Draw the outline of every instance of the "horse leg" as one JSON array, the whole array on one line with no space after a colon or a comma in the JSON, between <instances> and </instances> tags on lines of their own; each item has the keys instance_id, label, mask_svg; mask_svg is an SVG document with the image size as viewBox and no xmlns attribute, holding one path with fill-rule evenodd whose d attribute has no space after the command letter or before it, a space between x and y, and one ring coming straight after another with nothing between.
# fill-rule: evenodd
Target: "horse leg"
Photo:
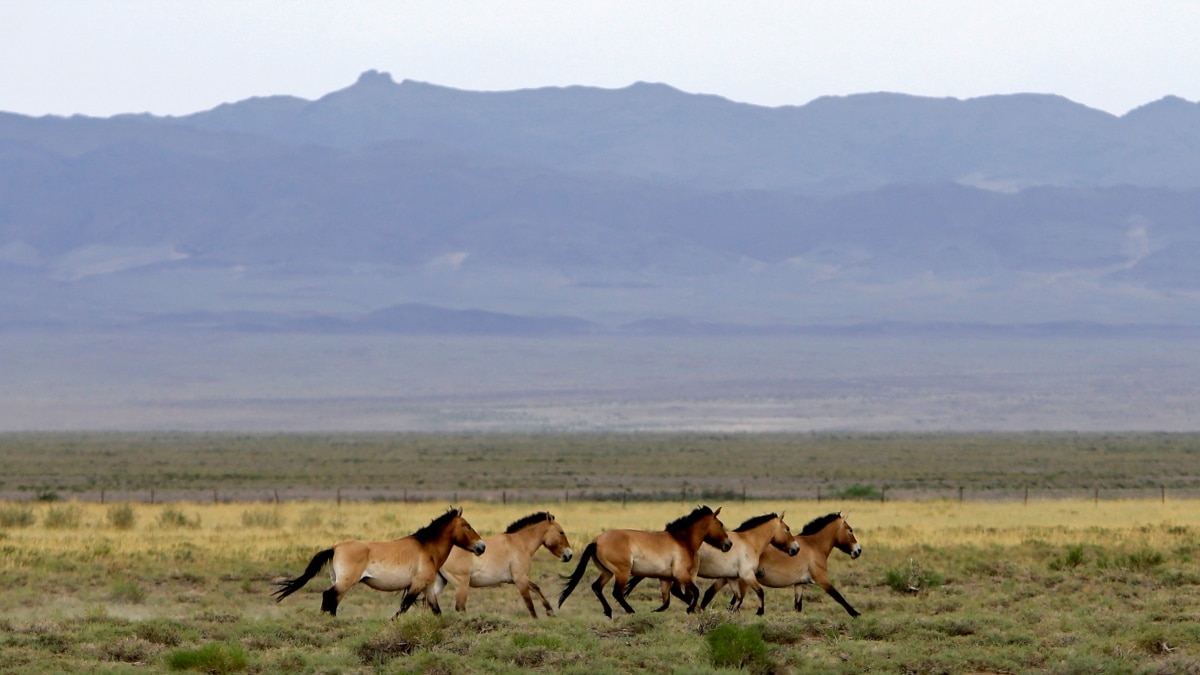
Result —
<instances>
[{"instance_id":1,"label":"horse leg","mask_svg":"<svg viewBox=\"0 0 1200 675\"><path fill-rule=\"evenodd\" d=\"M706 590L700 603L700 609L704 611L715 597L715 595L729 582L724 579L718 579Z\"/></svg>"},{"instance_id":2,"label":"horse leg","mask_svg":"<svg viewBox=\"0 0 1200 675\"><path fill-rule=\"evenodd\" d=\"M531 580L526 579L528 586L540 599L548 616L553 617L555 613L552 606L544 595L539 586ZM531 614L533 610L531 606ZM536 619L536 614L534 614L534 615Z\"/></svg>"},{"instance_id":3,"label":"horse leg","mask_svg":"<svg viewBox=\"0 0 1200 675\"><path fill-rule=\"evenodd\" d=\"M469 581L466 583L459 583L456 579L455 610L459 612L465 612L467 607L467 599L470 587Z\"/></svg>"},{"instance_id":4,"label":"horse leg","mask_svg":"<svg viewBox=\"0 0 1200 675\"><path fill-rule=\"evenodd\" d=\"M670 602L670 596L674 589L673 585L668 580L660 580L660 589L662 600L661 606L652 611L657 612L662 612L668 609Z\"/></svg>"},{"instance_id":5,"label":"horse leg","mask_svg":"<svg viewBox=\"0 0 1200 675\"><path fill-rule=\"evenodd\" d=\"M594 593L597 597L602 606L605 616L612 619L612 608L604 597L603 592L603 587L612 577L612 573L602 567L600 575L597 579L591 586Z\"/></svg>"},{"instance_id":6,"label":"horse leg","mask_svg":"<svg viewBox=\"0 0 1200 675\"><path fill-rule=\"evenodd\" d=\"M683 586L683 594L680 599L687 601L687 613L691 614L695 612L699 603L700 595L699 587L690 579L687 584Z\"/></svg>"},{"instance_id":7,"label":"horse leg","mask_svg":"<svg viewBox=\"0 0 1200 675\"><path fill-rule=\"evenodd\" d=\"M537 615L530 591L530 583L528 579L514 581L514 582L532 617L536 619ZM543 597L543 604L545 602Z\"/></svg>"},{"instance_id":8,"label":"horse leg","mask_svg":"<svg viewBox=\"0 0 1200 675\"><path fill-rule=\"evenodd\" d=\"M756 615L762 617L765 613L765 593L763 588L756 580L752 582L746 581L742 582L754 590L759 600L759 606Z\"/></svg>"},{"instance_id":9,"label":"horse leg","mask_svg":"<svg viewBox=\"0 0 1200 675\"><path fill-rule=\"evenodd\" d=\"M824 590L848 612L852 618L857 618L861 614L856 610L854 609L836 589L832 584L824 585Z\"/></svg>"},{"instance_id":10,"label":"horse leg","mask_svg":"<svg viewBox=\"0 0 1200 675\"><path fill-rule=\"evenodd\" d=\"M794 584L794 609L797 613L802 611L802 603L803 599L802 594L802 584Z\"/></svg>"},{"instance_id":11,"label":"horse leg","mask_svg":"<svg viewBox=\"0 0 1200 675\"><path fill-rule=\"evenodd\" d=\"M613 597L627 614L632 614L636 612L628 603L625 598L625 587L629 577L618 572L616 578L613 590Z\"/></svg>"},{"instance_id":12,"label":"horse leg","mask_svg":"<svg viewBox=\"0 0 1200 675\"><path fill-rule=\"evenodd\" d=\"M321 611L329 613L332 616L336 616L337 608L342 594L338 592L336 586L332 586L322 593L322 598Z\"/></svg>"}]
</instances>

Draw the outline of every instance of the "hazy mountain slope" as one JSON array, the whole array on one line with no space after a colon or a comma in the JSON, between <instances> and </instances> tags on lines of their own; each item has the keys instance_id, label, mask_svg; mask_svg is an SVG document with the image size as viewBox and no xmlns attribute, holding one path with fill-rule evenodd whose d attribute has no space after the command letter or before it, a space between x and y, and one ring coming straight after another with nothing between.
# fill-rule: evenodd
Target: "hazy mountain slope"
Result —
<instances>
[{"instance_id":1,"label":"hazy mountain slope","mask_svg":"<svg viewBox=\"0 0 1200 675\"><path fill-rule=\"evenodd\" d=\"M822 98L802 106L771 108L736 103L714 96L688 94L663 85L640 83L618 90L575 87L499 92L469 92L410 81L395 84L388 75L369 71L352 86L303 105L294 100L252 99L177 119L204 129L242 131L289 141L351 147L385 139L427 140L567 169L607 171L704 188L731 189L793 189L823 192L850 192L898 182L966 182L1011 189L1032 185L1136 185L1182 187L1200 186L1200 153L1195 152L1200 134L1200 106L1173 97L1150 104L1119 118L1055 96L1027 94L966 99L935 99L884 93Z\"/></svg>"}]
</instances>

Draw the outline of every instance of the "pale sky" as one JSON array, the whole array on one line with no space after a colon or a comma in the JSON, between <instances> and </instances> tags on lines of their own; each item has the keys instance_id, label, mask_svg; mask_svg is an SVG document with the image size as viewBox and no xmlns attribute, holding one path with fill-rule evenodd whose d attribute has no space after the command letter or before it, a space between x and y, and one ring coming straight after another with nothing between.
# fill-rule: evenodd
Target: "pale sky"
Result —
<instances>
[{"instance_id":1,"label":"pale sky","mask_svg":"<svg viewBox=\"0 0 1200 675\"><path fill-rule=\"evenodd\" d=\"M764 105L802 105L820 96L879 91L962 98L1022 92L1054 93L1117 115L1171 93L1196 102L1200 93L1200 0L970 0L616 1L290 0L0 0L0 111L28 114L82 114L104 116L127 112L185 114L258 95L288 94L311 99L349 85L367 68L390 72L396 80L411 79L471 90L504 90L577 84L615 89L637 81L664 82L687 92L716 94L733 100Z\"/></svg>"}]
</instances>

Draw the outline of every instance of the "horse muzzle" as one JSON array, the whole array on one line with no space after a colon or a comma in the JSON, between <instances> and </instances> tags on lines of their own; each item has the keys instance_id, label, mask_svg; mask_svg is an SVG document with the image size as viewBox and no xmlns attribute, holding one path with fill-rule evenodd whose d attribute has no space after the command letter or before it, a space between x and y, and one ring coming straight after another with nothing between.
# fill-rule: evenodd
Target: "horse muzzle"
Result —
<instances>
[{"instance_id":1,"label":"horse muzzle","mask_svg":"<svg viewBox=\"0 0 1200 675\"><path fill-rule=\"evenodd\" d=\"M857 559L862 553L862 546L856 545L850 550L849 554L852 559Z\"/></svg>"},{"instance_id":2,"label":"horse muzzle","mask_svg":"<svg viewBox=\"0 0 1200 675\"><path fill-rule=\"evenodd\" d=\"M800 544L794 540L787 548L787 552L789 556L795 556L799 553L800 549Z\"/></svg>"},{"instance_id":3,"label":"horse muzzle","mask_svg":"<svg viewBox=\"0 0 1200 675\"><path fill-rule=\"evenodd\" d=\"M732 540L726 540L721 547L721 551L726 552L730 551L732 547Z\"/></svg>"},{"instance_id":4,"label":"horse muzzle","mask_svg":"<svg viewBox=\"0 0 1200 675\"><path fill-rule=\"evenodd\" d=\"M486 544L482 541L478 541L471 547L471 551L477 556L482 555L486 549Z\"/></svg>"},{"instance_id":5,"label":"horse muzzle","mask_svg":"<svg viewBox=\"0 0 1200 675\"><path fill-rule=\"evenodd\" d=\"M573 557L573 552L570 548L566 548L562 553L560 557L561 562L565 563L570 561Z\"/></svg>"}]
</instances>

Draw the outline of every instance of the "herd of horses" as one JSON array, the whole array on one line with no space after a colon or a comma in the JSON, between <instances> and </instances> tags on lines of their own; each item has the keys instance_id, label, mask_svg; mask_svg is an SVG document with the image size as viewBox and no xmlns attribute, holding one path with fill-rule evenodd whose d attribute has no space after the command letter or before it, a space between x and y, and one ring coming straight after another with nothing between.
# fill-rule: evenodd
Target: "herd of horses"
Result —
<instances>
[{"instance_id":1,"label":"herd of horses","mask_svg":"<svg viewBox=\"0 0 1200 675\"><path fill-rule=\"evenodd\" d=\"M603 594L608 582L615 579L611 596L626 613L634 613L626 598L643 578L659 579L663 604L654 611L666 611L673 595L685 603L689 613L706 608L718 591L735 581L729 609L736 612L751 589L759 598L758 615L765 613L765 587L794 589L794 610L802 610L801 586L818 584L854 618L860 615L829 582L828 558L834 547L855 559L863 552L844 514L835 512L813 519L794 535L781 514L769 513L751 518L729 531L719 518L720 510L700 506L657 531L618 529L604 531L587 545L557 600L560 608L593 564L600 573L591 586L607 617L612 618L612 608ZM439 596L449 582L456 586L455 610L465 611L469 589L514 583L533 618L538 617L531 594L536 594L549 617L555 609L529 575L533 556L541 546L566 563L574 556L563 528L548 511L530 514L511 524L504 533L482 538L462 516L462 508L452 508L411 535L396 540L376 542L346 541L317 553L300 576L279 581L273 594L278 602L297 591L328 565L333 584L322 594L321 610L333 615L347 590L360 582L379 591L404 593L396 616L406 612L422 595L431 611L440 614ZM696 579L714 580L702 597Z\"/></svg>"}]
</instances>

